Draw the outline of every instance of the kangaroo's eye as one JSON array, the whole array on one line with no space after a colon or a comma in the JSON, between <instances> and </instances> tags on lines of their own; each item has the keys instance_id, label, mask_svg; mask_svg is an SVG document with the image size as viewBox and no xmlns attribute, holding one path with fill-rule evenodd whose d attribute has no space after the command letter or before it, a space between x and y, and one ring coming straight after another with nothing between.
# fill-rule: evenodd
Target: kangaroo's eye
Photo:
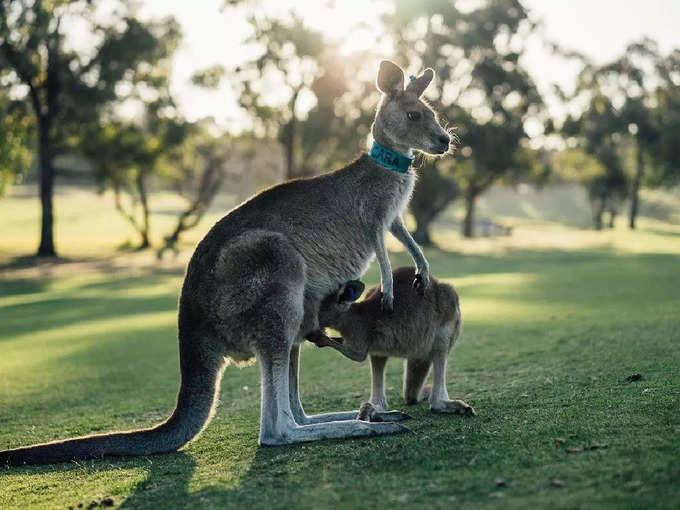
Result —
<instances>
[{"instance_id":1,"label":"kangaroo's eye","mask_svg":"<svg viewBox=\"0 0 680 510\"><path fill-rule=\"evenodd\" d=\"M412 112L407 112L407 116L409 120L414 121L416 121L420 119L421 117L421 113L417 111L410 111Z\"/></svg>"}]
</instances>

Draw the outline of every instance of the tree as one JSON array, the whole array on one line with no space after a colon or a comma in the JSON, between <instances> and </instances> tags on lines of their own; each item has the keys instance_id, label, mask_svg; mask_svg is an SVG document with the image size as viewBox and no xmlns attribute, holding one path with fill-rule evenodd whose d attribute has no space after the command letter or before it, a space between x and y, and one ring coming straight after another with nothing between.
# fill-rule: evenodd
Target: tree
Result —
<instances>
[{"instance_id":1,"label":"tree","mask_svg":"<svg viewBox=\"0 0 680 510\"><path fill-rule=\"evenodd\" d=\"M266 136L277 139L284 149L286 174L288 179L298 176L296 149L299 142L298 137L299 124L306 112L302 110L302 101L305 96L310 99L312 82L319 71L318 58L324 47L322 34L305 27L303 19L293 14L287 20L261 16L254 12L249 18L254 32L247 42L260 48L260 54L254 59L243 64L236 69L235 78L240 89L239 102L242 108L249 112L258 129L264 132Z\"/></svg>"},{"instance_id":2,"label":"tree","mask_svg":"<svg viewBox=\"0 0 680 510\"><path fill-rule=\"evenodd\" d=\"M658 81L657 70L660 64L660 57L656 43L647 37L640 41L629 45L626 49L624 55L612 62L591 71L591 79L596 83L592 85L603 91L612 99L623 103L619 110L620 125L617 130L623 136L629 135L635 143L635 168L630 191L629 227L634 230L639 209L639 191L644 181L645 169L659 133L652 120L652 106L654 83ZM589 73L582 73L582 81Z\"/></svg>"},{"instance_id":3,"label":"tree","mask_svg":"<svg viewBox=\"0 0 680 510\"><path fill-rule=\"evenodd\" d=\"M144 24L132 15L125 1L112 2L106 14L106 23L99 22L98 3L87 0L58 0L52 1L0 0L0 70L8 87L15 89L21 84L27 89L26 100L31 103L37 132L40 198L42 210L40 245L37 252L37 256L55 256L53 195L57 156L73 148L77 142L81 126L95 123L110 102L119 98L119 84L130 81L153 83L155 77L147 71L166 55L167 45L178 32L178 25L172 20ZM68 34L65 26L75 19L86 21L94 50L87 55L78 53L67 44Z\"/></svg>"},{"instance_id":4,"label":"tree","mask_svg":"<svg viewBox=\"0 0 680 510\"><path fill-rule=\"evenodd\" d=\"M433 244L430 233L430 226L439 213L458 197L459 191L455 179L452 179L452 164L448 168L443 165L429 165L420 169L417 184L410 202L410 208L416 222L416 229L413 235L416 242L422 246L432 246Z\"/></svg>"},{"instance_id":5,"label":"tree","mask_svg":"<svg viewBox=\"0 0 680 510\"><path fill-rule=\"evenodd\" d=\"M577 117L568 116L562 127L562 133L572 144L582 148L586 154L597 160L601 171L582 180L587 188L593 211L594 227L599 230L604 226L602 217L605 212L610 211L610 227L612 226L619 206L628 193L628 179L624 169L623 161L625 149L622 143L622 132L626 124L619 110L615 108L610 98L605 95L595 82L589 82L586 74L586 82L591 84L587 90L590 96L590 100L583 112ZM585 89L582 83L577 90L581 92Z\"/></svg>"},{"instance_id":6,"label":"tree","mask_svg":"<svg viewBox=\"0 0 680 510\"><path fill-rule=\"evenodd\" d=\"M186 231L197 226L220 189L227 173L227 162L232 148L224 136L211 136L198 124L190 127L190 131L181 144L166 152L161 163L165 179L174 191L186 201L186 206L178 216L176 224L172 231L164 237L164 245L157 251L158 258L162 258L165 252L169 250L177 253L180 236Z\"/></svg>"},{"instance_id":7,"label":"tree","mask_svg":"<svg viewBox=\"0 0 680 510\"><path fill-rule=\"evenodd\" d=\"M653 97L653 107L651 115L651 121L655 127L658 135L650 150L653 173L649 176L648 184L656 186L677 184L680 180L680 49L676 49L660 61L657 69L659 73L660 80Z\"/></svg>"},{"instance_id":8,"label":"tree","mask_svg":"<svg viewBox=\"0 0 680 510\"><path fill-rule=\"evenodd\" d=\"M537 165L524 166L527 155L532 154L528 146L527 121L540 116L542 101L533 81L521 64L520 58L524 51L526 39L536 28L519 0L489 0L475 3L471 10L458 9L458 2L412 2L405 0L395 0L394 14L387 18L388 31L394 35L397 53L415 67L431 66L437 70L438 77L428 93L436 108L455 125L462 148L453 174L465 201L464 235L471 238L474 233L474 211L477 198L499 179L515 180L529 176ZM456 185L452 179L447 181L452 188Z\"/></svg>"},{"instance_id":9,"label":"tree","mask_svg":"<svg viewBox=\"0 0 680 510\"><path fill-rule=\"evenodd\" d=\"M262 16L257 8L249 18L254 32L246 42L256 53L255 58L242 64L232 74L234 83L239 91L239 104L252 118L254 132L265 138L277 140L284 152L286 179L317 173L341 164L361 150L368 134L377 94L372 79L364 81L357 78L368 60L369 51L343 55L338 50L338 43L324 38L323 34L306 26L302 18L294 12L279 18ZM200 76L200 80L214 83L214 78L220 74L214 67L206 76Z\"/></svg>"},{"instance_id":10,"label":"tree","mask_svg":"<svg viewBox=\"0 0 680 510\"><path fill-rule=\"evenodd\" d=\"M150 108L140 123L113 121L101 127L95 125L85 138L87 142L82 151L94 167L98 181L102 189L111 188L114 194L115 207L139 235L140 239L137 249L141 250L151 247L151 232L149 191L151 178L159 174L159 166L166 153L182 143L189 128L185 121L160 117L157 110Z\"/></svg>"}]
</instances>

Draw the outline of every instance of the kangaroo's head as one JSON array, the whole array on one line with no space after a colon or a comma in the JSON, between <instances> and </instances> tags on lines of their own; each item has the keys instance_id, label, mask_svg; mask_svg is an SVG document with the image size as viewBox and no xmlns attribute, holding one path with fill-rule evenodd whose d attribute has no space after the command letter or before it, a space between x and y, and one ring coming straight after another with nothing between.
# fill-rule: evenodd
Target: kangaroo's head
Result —
<instances>
[{"instance_id":1,"label":"kangaroo's head","mask_svg":"<svg viewBox=\"0 0 680 510\"><path fill-rule=\"evenodd\" d=\"M404 73L399 66L390 61L384 60L380 64L377 80L377 87L383 94L372 129L373 138L379 143L402 154L409 154L412 149L436 155L447 153L452 138L440 124L435 114L429 106L420 99L424 91L434 77L434 71L428 68L419 77L412 77L406 87L404 87Z\"/></svg>"},{"instance_id":2,"label":"kangaroo's head","mask_svg":"<svg viewBox=\"0 0 680 510\"><path fill-rule=\"evenodd\" d=\"M337 327L340 321L349 310L351 305L360 297L365 288L364 283L358 280L352 280L343 284L334 292L332 292L323 299L320 306L318 319L320 327Z\"/></svg>"}]
</instances>

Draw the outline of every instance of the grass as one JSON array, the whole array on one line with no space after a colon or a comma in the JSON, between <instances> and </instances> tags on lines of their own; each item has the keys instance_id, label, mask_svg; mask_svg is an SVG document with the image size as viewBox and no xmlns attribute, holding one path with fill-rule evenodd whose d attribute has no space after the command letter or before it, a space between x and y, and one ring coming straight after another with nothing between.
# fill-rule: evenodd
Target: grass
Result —
<instances>
[{"instance_id":1,"label":"grass","mask_svg":"<svg viewBox=\"0 0 680 510\"><path fill-rule=\"evenodd\" d=\"M442 222L434 236L445 249L427 252L434 274L455 284L461 297L465 332L450 357L449 392L476 407L476 419L431 415L424 405L406 409L400 398L401 365L397 359L389 362L387 388L392 407L410 412L413 434L367 440L323 442L279 448L258 448L259 368L226 369L217 415L203 435L179 453L141 458L111 459L0 471L0 508L66 508L110 496L119 508L347 508L385 506L399 508L574 507L673 508L680 507L680 438L680 227L644 217L640 233L620 230L597 234L529 218L517 219L512 238L463 242ZM101 213L63 231L69 255L86 254L90 263L68 263L39 269L6 267L0 275L0 449L75 435L151 425L164 418L173 406L177 386L176 305L184 258L160 268L136 254L102 266L100 256L121 238L100 232L112 210L93 195L85 194L63 204L74 212L100 203ZM302 356L302 398L308 412L356 408L369 394L369 368L340 357L337 353L306 346ZM17 197L0 204L3 221L0 251L8 261L28 244L26 225L37 213ZM392 252L393 265L409 263L403 251ZM365 281L375 283L377 274L373 266ZM633 372L643 375L640 381L626 381ZM116 234L127 231L117 223Z\"/></svg>"}]
</instances>

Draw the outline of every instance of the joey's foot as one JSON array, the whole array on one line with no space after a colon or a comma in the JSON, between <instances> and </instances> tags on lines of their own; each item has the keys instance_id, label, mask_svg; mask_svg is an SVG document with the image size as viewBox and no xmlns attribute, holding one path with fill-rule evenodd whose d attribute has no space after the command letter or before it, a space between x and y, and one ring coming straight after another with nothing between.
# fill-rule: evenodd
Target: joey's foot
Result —
<instances>
[{"instance_id":1,"label":"joey's foot","mask_svg":"<svg viewBox=\"0 0 680 510\"><path fill-rule=\"evenodd\" d=\"M470 417L476 416L475 410L465 402L461 400L445 400L443 401L431 403L431 411L435 413L450 414L457 414Z\"/></svg>"},{"instance_id":2,"label":"joey's foot","mask_svg":"<svg viewBox=\"0 0 680 510\"><path fill-rule=\"evenodd\" d=\"M361 407L357 416L357 420L373 422L396 422L411 419L411 416L405 413L398 411L382 411L369 402L365 402Z\"/></svg>"},{"instance_id":3,"label":"joey's foot","mask_svg":"<svg viewBox=\"0 0 680 510\"><path fill-rule=\"evenodd\" d=\"M381 299L381 306L382 312L388 314L392 314L393 312L393 297L392 295L384 294L383 292Z\"/></svg>"}]
</instances>

